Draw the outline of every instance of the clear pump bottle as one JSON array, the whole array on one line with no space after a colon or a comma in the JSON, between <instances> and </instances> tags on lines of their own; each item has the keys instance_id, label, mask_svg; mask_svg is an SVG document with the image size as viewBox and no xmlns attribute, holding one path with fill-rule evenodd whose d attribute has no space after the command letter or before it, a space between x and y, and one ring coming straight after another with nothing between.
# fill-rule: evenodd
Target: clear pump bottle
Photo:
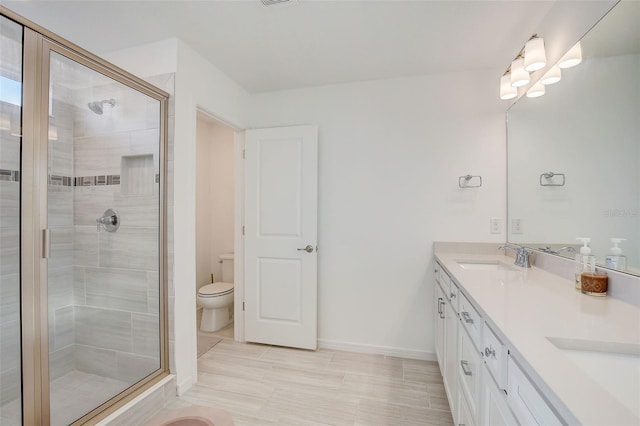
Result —
<instances>
[{"instance_id":1,"label":"clear pump bottle","mask_svg":"<svg viewBox=\"0 0 640 426\"><path fill-rule=\"evenodd\" d=\"M619 238L612 238L609 240L613 243L613 247L610 248L609 253L606 257L605 261L606 267L623 271L626 270L626 256L622 254L622 249L617 245L627 239Z\"/></svg>"},{"instance_id":2,"label":"clear pump bottle","mask_svg":"<svg viewBox=\"0 0 640 426\"><path fill-rule=\"evenodd\" d=\"M587 237L582 237L580 238L576 238L577 240L582 242L583 244L575 258L576 266L575 274L576 288L581 290L581 275L583 272L594 273L596 269L596 260L595 256L591 254L591 249L589 245L591 239Z\"/></svg>"}]
</instances>

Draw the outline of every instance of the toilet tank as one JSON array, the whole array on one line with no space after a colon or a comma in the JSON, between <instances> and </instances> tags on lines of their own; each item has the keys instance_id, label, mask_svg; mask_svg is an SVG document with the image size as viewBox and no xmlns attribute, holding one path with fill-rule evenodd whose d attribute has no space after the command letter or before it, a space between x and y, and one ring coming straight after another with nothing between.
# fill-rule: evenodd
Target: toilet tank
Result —
<instances>
[{"instance_id":1,"label":"toilet tank","mask_svg":"<svg viewBox=\"0 0 640 426\"><path fill-rule=\"evenodd\" d=\"M221 263L222 275L222 282L233 283L234 281L234 253L224 253L226 254L221 254L219 258Z\"/></svg>"}]
</instances>

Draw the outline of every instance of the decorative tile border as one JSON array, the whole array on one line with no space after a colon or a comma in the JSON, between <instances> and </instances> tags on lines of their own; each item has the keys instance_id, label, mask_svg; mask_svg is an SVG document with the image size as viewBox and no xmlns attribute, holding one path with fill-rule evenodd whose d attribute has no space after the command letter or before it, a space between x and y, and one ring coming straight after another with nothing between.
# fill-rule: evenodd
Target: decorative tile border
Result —
<instances>
[{"instance_id":1,"label":"decorative tile border","mask_svg":"<svg viewBox=\"0 0 640 426\"><path fill-rule=\"evenodd\" d=\"M98 175L96 176L90 176L78 177L74 178L74 186L95 186L116 185L120 185L120 175Z\"/></svg>"},{"instance_id":2,"label":"decorative tile border","mask_svg":"<svg viewBox=\"0 0 640 426\"><path fill-rule=\"evenodd\" d=\"M20 180L20 171L16 170L2 169L0 169L0 181L4 181L19 182Z\"/></svg>"},{"instance_id":3,"label":"decorative tile border","mask_svg":"<svg viewBox=\"0 0 640 426\"><path fill-rule=\"evenodd\" d=\"M48 184L55 186L95 186L120 185L120 175L100 175L94 176L74 177L55 175L48 175ZM20 182L20 170L0 169L0 181ZM155 173L155 183L159 183L160 179L160 175Z\"/></svg>"},{"instance_id":4,"label":"decorative tile border","mask_svg":"<svg viewBox=\"0 0 640 426\"><path fill-rule=\"evenodd\" d=\"M49 185L58 186L72 186L72 178L67 176L51 175L48 176L48 181Z\"/></svg>"}]
</instances>

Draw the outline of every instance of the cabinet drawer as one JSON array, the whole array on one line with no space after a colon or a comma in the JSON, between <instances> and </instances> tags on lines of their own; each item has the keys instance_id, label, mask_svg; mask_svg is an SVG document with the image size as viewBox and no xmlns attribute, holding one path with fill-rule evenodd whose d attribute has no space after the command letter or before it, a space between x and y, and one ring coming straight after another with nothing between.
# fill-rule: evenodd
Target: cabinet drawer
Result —
<instances>
[{"instance_id":1,"label":"cabinet drawer","mask_svg":"<svg viewBox=\"0 0 640 426\"><path fill-rule=\"evenodd\" d=\"M483 343L481 348L485 361L490 372L493 376L499 388L505 390L507 389L507 358L508 350L494 333L489 326L485 325L483 337Z\"/></svg>"},{"instance_id":2,"label":"cabinet drawer","mask_svg":"<svg viewBox=\"0 0 640 426\"><path fill-rule=\"evenodd\" d=\"M525 425L561 425L562 423L556 416L537 390L510 356L508 358L508 380L507 399L508 403L520 424Z\"/></svg>"},{"instance_id":3,"label":"cabinet drawer","mask_svg":"<svg viewBox=\"0 0 640 426\"><path fill-rule=\"evenodd\" d=\"M467 401L469 410L474 420L479 401L480 391L480 378L482 366L482 357L471 340L466 330L462 329L459 332L459 353L457 366L458 368L458 378L459 386Z\"/></svg>"},{"instance_id":4,"label":"cabinet drawer","mask_svg":"<svg viewBox=\"0 0 640 426\"><path fill-rule=\"evenodd\" d=\"M463 293L459 292L457 297L459 300L459 313L463 326L468 332L472 340L477 347L482 348L482 318L476 310L467 299Z\"/></svg>"}]
</instances>

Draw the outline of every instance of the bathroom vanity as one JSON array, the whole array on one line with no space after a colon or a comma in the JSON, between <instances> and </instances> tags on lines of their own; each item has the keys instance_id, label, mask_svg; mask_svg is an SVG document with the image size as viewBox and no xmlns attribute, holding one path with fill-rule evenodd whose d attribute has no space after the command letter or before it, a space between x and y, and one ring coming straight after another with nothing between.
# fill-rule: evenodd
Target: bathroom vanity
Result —
<instances>
[{"instance_id":1,"label":"bathroom vanity","mask_svg":"<svg viewBox=\"0 0 640 426\"><path fill-rule=\"evenodd\" d=\"M640 308L619 299L590 297L575 290L573 281L551 273L538 267L522 268L514 265L514 260L495 249L479 251L453 249L436 244L435 293L436 352L455 424L474 425L520 424L525 425L640 425Z\"/></svg>"}]
</instances>

